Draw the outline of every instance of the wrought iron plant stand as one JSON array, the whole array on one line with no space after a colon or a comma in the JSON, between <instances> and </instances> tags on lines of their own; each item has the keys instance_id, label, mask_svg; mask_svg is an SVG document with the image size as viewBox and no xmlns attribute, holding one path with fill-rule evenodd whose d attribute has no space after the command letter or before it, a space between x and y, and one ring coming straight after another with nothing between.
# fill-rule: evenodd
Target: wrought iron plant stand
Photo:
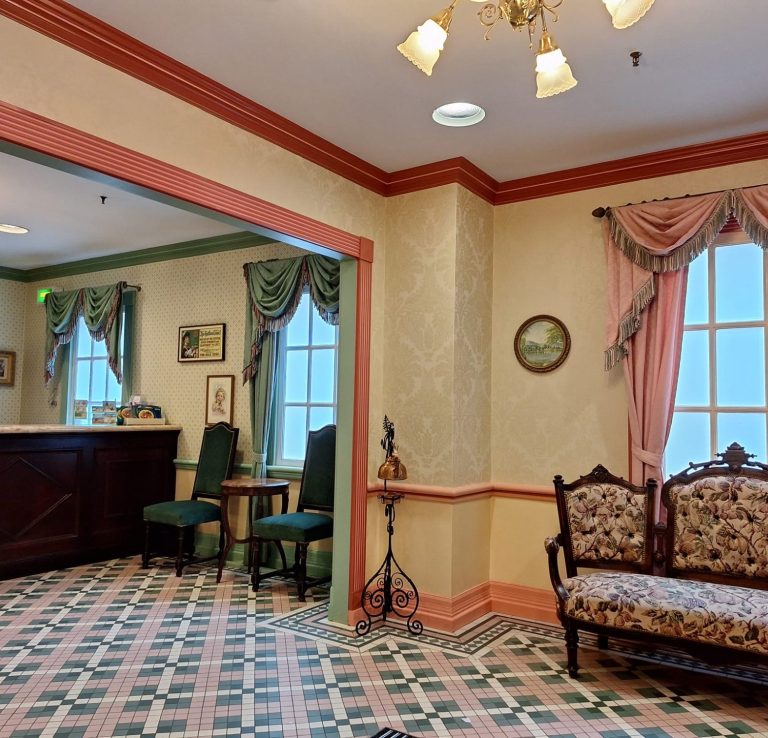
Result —
<instances>
[{"instance_id":1,"label":"wrought iron plant stand","mask_svg":"<svg viewBox=\"0 0 768 738\"><path fill-rule=\"evenodd\" d=\"M394 533L395 505L403 499L403 493L387 491L387 480L403 480L407 478L405 466L401 463L394 444L394 426L385 415L384 422L385 435L381 443L387 454L386 462L378 469L378 477L384 480L384 493L377 498L385 507L384 511L387 519L388 546L386 556L378 569L365 585L361 598L361 606L366 616L356 624L356 633L361 636L369 632L372 625L372 619L380 617L385 623L389 613L406 620L407 630L418 636L423 630L423 624L415 617L419 604L419 593L415 584L398 563L392 550L392 537Z\"/></svg>"}]
</instances>

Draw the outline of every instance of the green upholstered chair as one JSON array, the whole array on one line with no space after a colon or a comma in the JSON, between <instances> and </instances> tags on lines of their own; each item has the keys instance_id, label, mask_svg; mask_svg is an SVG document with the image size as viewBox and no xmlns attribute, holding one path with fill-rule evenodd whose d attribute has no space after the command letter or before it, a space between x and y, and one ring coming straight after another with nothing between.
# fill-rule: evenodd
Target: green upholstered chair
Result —
<instances>
[{"instance_id":1,"label":"green upholstered chair","mask_svg":"<svg viewBox=\"0 0 768 738\"><path fill-rule=\"evenodd\" d=\"M333 511L335 475L336 425L327 425L318 430L309 432L299 498L296 512L265 517L253 521L254 559L252 579L254 591L258 591L261 579L280 574L291 574L296 578L300 602L304 602L306 590L311 586L329 581L330 577L308 579L306 565L308 545L312 542L333 537L333 518L321 513ZM265 575L260 574L262 543L268 541L276 542L287 541L295 544L295 558L293 567L280 569Z\"/></svg>"},{"instance_id":2,"label":"green upholstered chair","mask_svg":"<svg viewBox=\"0 0 768 738\"><path fill-rule=\"evenodd\" d=\"M145 542L142 564L143 569L149 567L151 554L150 550L153 525L176 531L176 555L175 560L176 576L181 577L184 565L220 558L223 548L223 532L219 505L205 500L221 500L221 482L231 477L239 430L222 421L204 430L191 499L162 502L145 507L143 513L145 528ZM197 525L218 521L220 530L218 555L213 557L194 558L194 530Z\"/></svg>"}]
</instances>

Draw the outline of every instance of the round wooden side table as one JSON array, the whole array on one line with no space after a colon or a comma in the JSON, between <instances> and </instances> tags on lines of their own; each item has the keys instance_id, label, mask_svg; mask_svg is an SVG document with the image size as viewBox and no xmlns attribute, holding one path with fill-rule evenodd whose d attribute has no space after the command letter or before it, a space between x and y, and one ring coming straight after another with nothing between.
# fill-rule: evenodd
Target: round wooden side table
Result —
<instances>
[{"instance_id":1,"label":"round wooden side table","mask_svg":"<svg viewBox=\"0 0 768 738\"><path fill-rule=\"evenodd\" d=\"M280 514L286 514L288 510L289 486L289 480L268 478L243 478L225 480L221 482L222 495L221 500L222 525L225 537L225 545L218 565L217 584L221 579L223 566L232 547L236 543L243 543L248 544L248 566L249 572L251 565L251 552L254 541L252 530L253 511L252 506L255 497L257 506L256 513L261 518L265 501L277 495L281 495L281 509ZM237 538L232 529L229 514L229 500L234 497L248 497L248 507L247 536L241 539ZM283 563L283 568L287 568L285 555L281 542L275 541L277 547Z\"/></svg>"}]
</instances>

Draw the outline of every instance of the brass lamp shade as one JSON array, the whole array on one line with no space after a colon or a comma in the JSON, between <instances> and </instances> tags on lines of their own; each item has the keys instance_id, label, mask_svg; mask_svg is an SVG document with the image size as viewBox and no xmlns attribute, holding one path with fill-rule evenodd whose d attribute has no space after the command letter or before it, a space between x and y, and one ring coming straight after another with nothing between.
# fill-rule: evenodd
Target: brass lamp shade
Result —
<instances>
[{"instance_id":1,"label":"brass lamp shade","mask_svg":"<svg viewBox=\"0 0 768 738\"><path fill-rule=\"evenodd\" d=\"M401 462L397 451L394 451L379 468L377 474L378 478L387 481L399 481L407 479L407 470L404 464Z\"/></svg>"}]
</instances>

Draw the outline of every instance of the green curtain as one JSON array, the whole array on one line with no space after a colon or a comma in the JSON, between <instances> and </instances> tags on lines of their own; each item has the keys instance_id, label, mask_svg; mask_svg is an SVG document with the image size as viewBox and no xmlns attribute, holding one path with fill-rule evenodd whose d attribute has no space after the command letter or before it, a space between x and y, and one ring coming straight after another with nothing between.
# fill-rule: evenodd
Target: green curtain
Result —
<instances>
[{"instance_id":1,"label":"green curtain","mask_svg":"<svg viewBox=\"0 0 768 738\"><path fill-rule=\"evenodd\" d=\"M247 289L247 297L243 383L250 382L252 446L254 452L253 477L266 476L266 452L271 424L277 354L277 332L288 324L297 310L304 288L308 285L313 303L324 321L338 326L340 272L339 261L320 255L307 255L299 258L263 261L243 265Z\"/></svg>"},{"instance_id":2,"label":"green curtain","mask_svg":"<svg viewBox=\"0 0 768 738\"><path fill-rule=\"evenodd\" d=\"M46 345L45 378L46 386L53 379L56 372L56 359L59 348L72 340L79 316L83 316L87 328L93 340L104 340L107 352L109 365L118 381L123 381L119 364L120 355L121 315L120 310L123 292L127 286L124 281L115 284L69 291L48 293L45 300L46 318Z\"/></svg>"}]
</instances>

